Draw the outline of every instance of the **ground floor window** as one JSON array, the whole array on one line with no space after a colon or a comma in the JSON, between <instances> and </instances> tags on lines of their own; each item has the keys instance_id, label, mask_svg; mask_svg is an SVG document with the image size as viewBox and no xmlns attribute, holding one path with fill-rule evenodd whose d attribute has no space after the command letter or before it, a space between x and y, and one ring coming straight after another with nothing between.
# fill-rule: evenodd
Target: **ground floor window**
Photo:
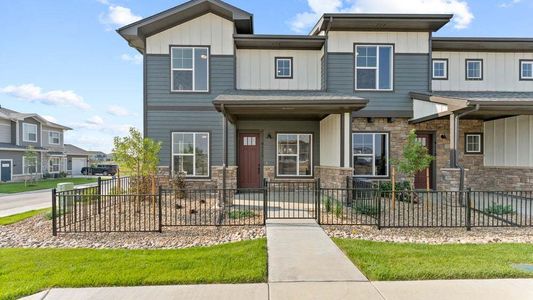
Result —
<instances>
[{"instance_id":1,"label":"ground floor window","mask_svg":"<svg viewBox=\"0 0 533 300\"><path fill-rule=\"evenodd\" d=\"M49 160L49 173L56 173L60 172L60 170L61 158L57 157L51 157Z\"/></svg>"},{"instance_id":2,"label":"ground floor window","mask_svg":"<svg viewBox=\"0 0 533 300\"><path fill-rule=\"evenodd\" d=\"M471 154L481 154L482 152L482 134L480 133L466 133L465 136L465 152Z\"/></svg>"},{"instance_id":3,"label":"ground floor window","mask_svg":"<svg viewBox=\"0 0 533 300\"><path fill-rule=\"evenodd\" d=\"M37 173L37 158L35 157L32 158L28 157L23 157L23 174L33 174Z\"/></svg>"},{"instance_id":4,"label":"ground floor window","mask_svg":"<svg viewBox=\"0 0 533 300\"><path fill-rule=\"evenodd\" d=\"M389 170L389 137L388 133L357 132L352 134L352 145L353 163L354 175L364 177L387 177Z\"/></svg>"},{"instance_id":5,"label":"ground floor window","mask_svg":"<svg viewBox=\"0 0 533 300\"><path fill-rule=\"evenodd\" d=\"M182 172L186 174L186 176L193 177L209 177L209 133L205 132L174 132L172 135L172 167L173 173Z\"/></svg>"},{"instance_id":6,"label":"ground floor window","mask_svg":"<svg viewBox=\"0 0 533 300\"><path fill-rule=\"evenodd\" d=\"M296 134L284 133L282 134L277 134L277 176L312 176L312 134Z\"/></svg>"}]
</instances>

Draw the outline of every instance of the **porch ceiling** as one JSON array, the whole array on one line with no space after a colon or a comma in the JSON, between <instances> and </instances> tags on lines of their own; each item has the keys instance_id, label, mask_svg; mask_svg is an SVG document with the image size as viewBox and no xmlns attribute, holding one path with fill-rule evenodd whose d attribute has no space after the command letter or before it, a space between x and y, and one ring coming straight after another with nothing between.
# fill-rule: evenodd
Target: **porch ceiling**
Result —
<instances>
[{"instance_id":1,"label":"porch ceiling","mask_svg":"<svg viewBox=\"0 0 533 300\"><path fill-rule=\"evenodd\" d=\"M356 111L365 107L368 102L367 99L362 98L351 95L321 92L314 92L288 91L284 92L268 91L232 91L232 92L220 95L216 97L213 103L217 111L224 113L232 123L238 119L244 120L248 119L301 120L320 120L330 114Z\"/></svg>"}]
</instances>

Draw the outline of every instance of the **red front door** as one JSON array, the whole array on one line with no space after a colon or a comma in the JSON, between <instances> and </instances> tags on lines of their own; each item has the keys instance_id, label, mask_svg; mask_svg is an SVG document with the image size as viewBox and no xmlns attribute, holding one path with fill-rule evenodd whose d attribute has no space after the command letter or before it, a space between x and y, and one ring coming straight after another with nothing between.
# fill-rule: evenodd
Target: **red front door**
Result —
<instances>
[{"instance_id":1,"label":"red front door","mask_svg":"<svg viewBox=\"0 0 533 300\"><path fill-rule=\"evenodd\" d=\"M415 179L414 183L415 189L422 189L433 188L433 164L431 164L429 168L425 170L419 172L415 175ZM417 133L417 140L428 149L428 153L432 155L433 153L433 135L426 133Z\"/></svg>"},{"instance_id":2,"label":"red front door","mask_svg":"<svg viewBox=\"0 0 533 300\"><path fill-rule=\"evenodd\" d=\"M239 133L238 152L238 187L243 188L257 188L261 186L261 176L260 168L261 170L260 159L260 134L256 133Z\"/></svg>"}]
</instances>

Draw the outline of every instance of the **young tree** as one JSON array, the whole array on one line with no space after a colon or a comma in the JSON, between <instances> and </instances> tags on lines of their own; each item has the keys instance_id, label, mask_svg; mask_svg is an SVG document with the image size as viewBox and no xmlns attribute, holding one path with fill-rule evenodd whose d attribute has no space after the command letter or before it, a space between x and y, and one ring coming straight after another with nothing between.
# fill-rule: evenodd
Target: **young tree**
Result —
<instances>
[{"instance_id":1,"label":"young tree","mask_svg":"<svg viewBox=\"0 0 533 300\"><path fill-rule=\"evenodd\" d=\"M25 161L24 167L28 169L24 170L23 169L23 173L29 173L31 176L30 182L35 182L36 180L37 166L37 152L36 152L34 147L30 145L26 150L23 156ZM28 184L26 180L25 185Z\"/></svg>"}]
</instances>

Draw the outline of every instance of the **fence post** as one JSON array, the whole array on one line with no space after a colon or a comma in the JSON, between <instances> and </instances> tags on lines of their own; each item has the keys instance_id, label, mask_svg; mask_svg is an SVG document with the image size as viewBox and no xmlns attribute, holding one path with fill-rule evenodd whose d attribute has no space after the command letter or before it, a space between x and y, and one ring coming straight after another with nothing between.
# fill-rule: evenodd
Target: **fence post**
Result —
<instances>
[{"instance_id":1,"label":"fence post","mask_svg":"<svg viewBox=\"0 0 533 300\"><path fill-rule=\"evenodd\" d=\"M268 183L265 177L263 180L263 225L266 225L267 214L268 212L267 208L268 188Z\"/></svg>"},{"instance_id":2,"label":"fence post","mask_svg":"<svg viewBox=\"0 0 533 300\"><path fill-rule=\"evenodd\" d=\"M351 176L346 176L346 197L347 197L346 201L346 205L350 207L351 207L353 198L352 196L351 179L352 179Z\"/></svg>"},{"instance_id":3,"label":"fence post","mask_svg":"<svg viewBox=\"0 0 533 300\"><path fill-rule=\"evenodd\" d=\"M101 178L99 175L97 182L97 200L98 214L101 214L101 203L102 187L102 183Z\"/></svg>"},{"instance_id":4,"label":"fence post","mask_svg":"<svg viewBox=\"0 0 533 300\"><path fill-rule=\"evenodd\" d=\"M160 234L162 231L162 194L163 192L161 184L159 187L158 198L158 215L159 229L158 227Z\"/></svg>"},{"instance_id":5,"label":"fence post","mask_svg":"<svg viewBox=\"0 0 533 300\"><path fill-rule=\"evenodd\" d=\"M318 224L322 223L321 222L320 217L320 203L321 191L321 187L320 178L317 178L315 185L315 212L316 210L315 217L316 219Z\"/></svg>"},{"instance_id":6,"label":"fence post","mask_svg":"<svg viewBox=\"0 0 533 300\"><path fill-rule=\"evenodd\" d=\"M382 213L381 212L381 194L379 189L378 188L375 192L374 199L376 199L377 215L378 213L377 220L377 226L378 230L381 230L381 217Z\"/></svg>"},{"instance_id":7,"label":"fence post","mask_svg":"<svg viewBox=\"0 0 533 300\"><path fill-rule=\"evenodd\" d=\"M56 216L57 218L56 209L56 199L57 195L56 192L56 188L52 189L52 226L53 236L57 236L57 221Z\"/></svg>"},{"instance_id":8,"label":"fence post","mask_svg":"<svg viewBox=\"0 0 533 300\"><path fill-rule=\"evenodd\" d=\"M466 230L469 231L471 230L471 188L469 187L466 192L467 193L466 196Z\"/></svg>"}]
</instances>

